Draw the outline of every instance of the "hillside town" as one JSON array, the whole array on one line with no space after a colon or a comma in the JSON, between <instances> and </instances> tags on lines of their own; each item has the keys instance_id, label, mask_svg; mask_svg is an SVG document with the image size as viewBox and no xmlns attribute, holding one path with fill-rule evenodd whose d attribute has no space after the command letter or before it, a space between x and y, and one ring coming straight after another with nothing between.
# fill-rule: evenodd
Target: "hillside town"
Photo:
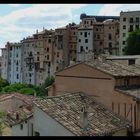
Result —
<instances>
[{"instance_id":1,"label":"hillside town","mask_svg":"<svg viewBox=\"0 0 140 140\"><path fill-rule=\"evenodd\" d=\"M125 55L125 49L130 32L132 32L140 28L140 11L120 11L120 16L110 16L87 15L86 13L82 13L79 15L80 21L79 25L73 22L68 24L63 27L48 30L47 27L43 27L42 31L36 29L35 33L16 42L8 42L1 48L2 54L0 57L0 77L7 82L8 87L0 86L0 121L0 135L5 136L140 136L140 53L135 55ZM22 89L17 87L25 85L27 94ZM54 78L52 82L47 82L47 77L52 77ZM30 89L33 88L31 95L27 89ZM19 90L12 90L16 88Z\"/></svg>"}]
</instances>

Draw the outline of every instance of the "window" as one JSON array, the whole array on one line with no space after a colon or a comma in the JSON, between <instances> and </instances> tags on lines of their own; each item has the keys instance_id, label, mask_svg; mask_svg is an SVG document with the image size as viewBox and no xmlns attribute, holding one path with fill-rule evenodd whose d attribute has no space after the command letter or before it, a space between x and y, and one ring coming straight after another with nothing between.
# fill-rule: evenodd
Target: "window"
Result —
<instances>
[{"instance_id":1,"label":"window","mask_svg":"<svg viewBox=\"0 0 140 140\"><path fill-rule=\"evenodd\" d=\"M73 35L75 35L75 32L73 32Z\"/></svg>"},{"instance_id":2,"label":"window","mask_svg":"<svg viewBox=\"0 0 140 140\"><path fill-rule=\"evenodd\" d=\"M128 61L128 65L132 65L135 64L135 59L131 59Z\"/></svg>"},{"instance_id":3,"label":"window","mask_svg":"<svg viewBox=\"0 0 140 140\"><path fill-rule=\"evenodd\" d=\"M16 63L17 67L18 65L18 60Z\"/></svg>"},{"instance_id":4,"label":"window","mask_svg":"<svg viewBox=\"0 0 140 140\"><path fill-rule=\"evenodd\" d=\"M48 43L51 43L51 39L48 39Z\"/></svg>"},{"instance_id":5,"label":"window","mask_svg":"<svg viewBox=\"0 0 140 140\"><path fill-rule=\"evenodd\" d=\"M125 45L125 41L124 40L122 44Z\"/></svg>"},{"instance_id":6,"label":"window","mask_svg":"<svg viewBox=\"0 0 140 140\"><path fill-rule=\"evenodd\" d=\"M81 42L81 39L79 39L79 42Z\"/></svg>"},{"instance_id":7,"label":"window","mask_svg":"<svg viewBox=\"0 0 140 140\"><path fill-rule=\"evenodd\" d=\"M87 37L87 32L86 33L85 31L84 36Z\"/></svg>"},{"instance_id":8,"label":"window","mask_svg":"<svg viewBox=\"0 0 140 140\"><path fill-rule=\"evenodd\" d=\"M100 45L104 44L102 43L104 42L100 42Z\"/></svg>"},{"instance_id":9,"label":"window","mask_svg":"<svg viewBox=\"0 0 140 140\"><path fill-rule=\"evenodd\" d=\"M139 27L139 25L136 25L135 28L138 29Z\"/></svg>"},{"instance_id":10,"label":"window","mask_svg":"<svg viewBox=\"0 0 140 140\"><path fill-rule=\"evenodd\" d=\"M130 30L128 31L132 32L133 30L133 25L130 25Z\"/></svg>"},{"instance_id":11,"label":"window","mask_svg":"<svg viewBox=\"0 0 140 140\"><path fill-rule=\"evenodd\" d=\"M29 75L30 78L32 76L30 72Z\"/></svg>"},{"instance_id":12,"label":"window","mask_svg":"<svg viewBox=\"0 0 140 140\"><path fill-rule=\"evenodd\" d=\"M126 21L126 18L124 16L123 21Z\"/></svg>"},{"instance_id":13,"label":"window","mask_svg":"<svg viewBox=\"0 0 140 140\"><path fill-rule=\"evenodd\" d=\"M136 17L136 22L139 22L139 17Z\"/></svg>"},{"instance_id":14,"label":"window","mask_svg":"<svg viewBox=\"0 0 140 140\"><path fill-rule=\"evenodd\" d=\"M86 45L86 50L88 50L88 47Z\"/></svg>"},{"instance_id":15,"label":"window","mask_svg":"<svg viewBox=\"0 0 140 140\"><path fill-rule=\"evenodd\" d=\"M19 74L17 74L17 79L19 79Z\"/></svg>"},{"instance_id":16,"label":"window","mask_svg":"<svg viewBox=\"0 0 140 140\"><path fill-rule=\"evenodd\" d=\"M130 23L133 23L133 18L131 16L130 21Z\"/></svg>"},{"instance_id":17,"label":"window","mask_svg":"<svg viewBox=\"0 0 140 140\"><path fill-rule=\"evenodd\" d=\"M56 68L56 71L58 71L59 67L58 69L58 65Z\"/></svg>"},{"instance_id":18,"label":"window","mask_svg":"<svg viewBox=\"0 0 140 140\"><path fill-rule=\"evenodd\" d=\"M39 54L39 52L36 53Z\"/></svg>"},{"instance_id":19,"label":"window","mask_svg":"<svg viewBox=\"0 0 140 140\"><path fill-rule=\"evenodd\" d=\"M57 52L57 57L59 57L59 52Z\"/></svg>"},{"instance_id":20,"label":"window","mask_svg":"<svg viewBox=\"0 0 140 140\"><path fill-rule=\"evenodd\" d=\"M126 29L126 25L123 25L123 29Z\"/></svg>"},{"instance_id":21,"label":"window","mask_svg":"<svg viewBox=\"0 0 140 140\"><path fill-rule=\"evenodd\" d=\"M49 60L49 55L47 55L47 59Z\"/></svg>"},{"instance_id":22,"label":"window","mask_svg":"<svg viewBox=\"0 0 140 140\"><path fill-rule=\"evenodd\" d=\"M12 47L10 47L10 50L12 50Z\"/></svg>"},{"instance_id":23,"label":"window","mask_svg":"<svg viewBox=\"0 0 140 140\"><path fill-rule=\"evenodd\" d=\"M40 136L40 133L35 131L35 136Z\"/></svg>"},{"instance_id":24,"label":"window","mask_svg":"<svg viewBox=\"0 0 140 140\"><path fill-rule=\"evenodd\" d=\"M18 54L16 54L16 57L18 57Z\"/></svg>"},{"instance_id":25,"label":"window","mask_svg":"<svg viewBox=\"0 0 140 140\"><path fill-rule=\"evenodd\" d=\"M108 39L111 40L112 38L111 34L108 34Z\"/></svg>"},{"instance_id":26,"label":"window","mask_svg":"<svg viewBox=\"0 0 140 140\"><path fill-rule=\"evenodd\" d=\"M23 130L23 124L20 124L20 130Z\"/></svg>"},{"instance_id":27,"label":"window","mask_svg":"<svg viewBox=\"0 0 140 140\"><path fill-rule=\"evenodd\" d=\"M80 52L83 52L84 51L83 46L80 46Z\"/></svg>"},{"instance_id":28,"label":"window","mask_svg":"<svg viewBox=\"0 0 140 140\"><path fill-rule=\"evenodd\" d=\"M47 52L49 52L49 48L47 48Z\"/></svg>"},{"instance_id":29,"label":"window","mask_svg":"<svg viewBox=\"0 0 140 140\"><path fill-rule=\"evenodd\" d=\"M109 29L111 29L111 26L109 26Z\"/></svg>"},{"instance_id":30,"label":"window","mask_svg":"<svg viewBox=\"0 0 140 140\"><path fill-rule=\"evenodd\" d=\"M109 43L109 47L111 50L112 46L112 43L110 41Z\"/></svg>"},{"instance_id":31,"label":"window","mask_svg":"<svg viewBox=\"0 0 140 140\"><path fill-rule=\"evenodd\" d=\"M49 63L48 61L48 67L52 66L51 65L50 61Z\"/></svg>"},{"instance_id":32,"label":"window","mask_svg":"<svg viewBox=\"0 0 140 140\"><path fill-rule=\"evenodd\" d=\"M85 43L88 43L88 39L85 39Z\"/></svg>"},{"instance_id":33,"label":"window","mask_svg":"<svg viewBox=\"0 0 140 140\"><path fill-rule=\"evenodd\" d=\"M97 35L97 39L100 39L100 35Z\"/></svg>"},{"instance_id":34,"label":"window","mask_svg":"<svg viewBox=\"0 0 140 140\"><path fill-rule=\"evenodd\" d=\"M80 35L82 35L82 32L80 32Z\"/></svg>"},{"instance_id":35,"label":"window","mask_svg":"<svg viewBox=\"0 0 140 140\"><path fill-rule=\"evenodd\" d=\"M16 71L18 71L18 67L16 67Z\"/></svg>"},{"instance_id":36,"label":"window","mask_svg":"<svg viewBox=\"0 0 140 140\"><path fill-rule=\"evenodd\" d=\"M90 35L90 32L87 34Z\"/></svg>"},{"instance_id":37,"label":"window","mask_svg":"<svg viewBox=\"0 0 140 140\"><path fill-rule=\"evenodd\" d=\"M123 33L123 37L127 36L126 35L126 33Z\"/></svg>"},{"instance_id":38,"label":"window","mask_svg":"<svg viewBox=\"0 0 140 140\"><path fill-rule=\"evenodd\" d=\"M98 31L98 28L96 28L96 31Z\"/></svg>"},{"instance_id":39,"label":"window","mask_svg":"<svg viewBox=\"0 0 140 140\"><path fill-rule=\"evenodd\" d=\"M39 61L39 57L37 57L37 61Z\"/></svg>"}]
</instances>

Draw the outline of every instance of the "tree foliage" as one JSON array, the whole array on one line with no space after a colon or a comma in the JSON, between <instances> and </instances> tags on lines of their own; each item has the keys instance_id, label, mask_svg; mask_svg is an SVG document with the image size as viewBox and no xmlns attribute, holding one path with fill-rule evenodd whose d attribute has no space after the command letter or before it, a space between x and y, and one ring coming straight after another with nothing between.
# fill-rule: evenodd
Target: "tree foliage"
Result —
<instances>
[{"instance_id":1,"label":"tree foliage","mask_svg":"<svg viewBox=\"0 0 140 140\"><path fill-rule=\"evenodd\" d=\"M1 92L2 88L9 85L8 81L4 79L0 78L0 90Z\"/></svg>"},{"instance_id":2,"label":"tree foliage","mask_svg":"<svg viewBox=\"0 0 140 140\"><path fill-rule=\"evenodd\" d=\"M44 83L39 87L36 88L37 95L41 96L45 96L48 95L48 90L46 88L54 83L55 80L53 76L48 76Z\"/></svg>"},{"instance_id":3,"label":"tree foliage","mask_svg":"<svg viewBox=\"0 0 140 140\"><path fill-rule=\"evenodd\" d=\"M129 35L126 41L126 45L127 44L125 48L124 49L124 54L129 55L140 55L140 29L136 29L135 31L129 33Z\"/></svg>"},{"instance_id":4,"label":"tree foliage","mask_svg":"<svg viewBox=\"0 0 140 140\"><path fill-rule=\"evenodd\" d=\"M10 93L13 92L17 92L23 94L30 95L34 95L36 93L37 96L42 96L40 97L45 96L46 96L48 92L49 91L45 88L53 84L54 80L54 77L50 76L48 77L47 78L41 86L36 86L29 84L21 83L17 83L9 85L6 86L2 88L1 92L6 92Z\"/></svg>"}]
</instances>

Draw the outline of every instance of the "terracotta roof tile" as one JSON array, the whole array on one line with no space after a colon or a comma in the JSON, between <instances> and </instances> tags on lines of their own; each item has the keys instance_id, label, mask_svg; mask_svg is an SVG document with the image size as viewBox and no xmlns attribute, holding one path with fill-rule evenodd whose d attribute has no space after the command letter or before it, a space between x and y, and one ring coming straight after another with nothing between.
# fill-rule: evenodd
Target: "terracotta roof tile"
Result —
<instances>
[{"instance_id":1,"label":"terracotta roof tile","mask_svg":"<svg viewBox=\"0 0 140 140\"><path fill-rule=\"evenodd\" d=\"M101 135L105 135L108 133L113 133L123 128L130 127L131 123L123 118L115 114L99 103L94 99L83 93L68 93L68 94L51 97L47 97L47 98L42 100L38 99L33 103L36 105L50 116L53 118L73 133L78 136L85 135L92 136ZM83 132L81 124L81 118L80 120L81 113L81 109L83 105L86 105L88 114L88 121L89 123L86 131ZM51 99L51 104L50 102Z\"/></svg>"}]
</instances>

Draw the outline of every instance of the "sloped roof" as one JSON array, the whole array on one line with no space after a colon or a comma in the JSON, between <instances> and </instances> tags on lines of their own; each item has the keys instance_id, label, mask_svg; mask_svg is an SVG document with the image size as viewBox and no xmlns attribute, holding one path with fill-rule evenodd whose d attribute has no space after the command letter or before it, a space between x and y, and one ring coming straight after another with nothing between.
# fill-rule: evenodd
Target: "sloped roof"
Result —
<instances>
[{"instance_id":1,"label":"sloped roof","mask_svg":"<svg viewBox=\"0 0 140 140\"><path fill-rule=\"evenodd\" d=\"M101 71L106 73L115 77L122 76L140 76L140 66L138 65L128 65L128 66L118 62L111 61L111 60L96 59L94 60L89 60L91 61L77 63L67 67L62 70L61 70L55 73L57 74L61 71L65 70L66 69L68 69L77 65L84 64L85 64L92 67L97 69Z\"/></svg>"},{"instance_id":2,"label":"sloped roof","mask_svg":"<svg viewBox=\"0 0 140 140\"><path fill-rule=\"evenodd\" d=\"M0 94L0 102L2 102L6 100L17 98L17 99L22 100L27 104L31 104L33 101L33 99L34 101L36 97L30 95L26 95L18 93L2 93L4 94Z\"/></svg>"},{"instance_id":3,"label":"sloped roof","mask_svg":"<svg viewBox=\"0 0 140 140\"><path fill-rule=\"evenodd\" d=\"M32 116L33 111L32 110L32 104L34 99L35 101L36 97L30 95L26 95L18 93L3 93L5 94L1 94L0 97L0 102L3 103L4 101L8 101L12 106L15 102L15 99L20 100L24 102L25 103L20 106L15 108L11 108L13 109L11 110L6 109L5 111L7 115L4 122L5 123L10 126L14 125L23 121L27 119ZM19 119L16 119L16 114L20 115L19 116Z\"/></svg>"},{"instance_id":4,"label":"sloped roof","mask_svg":"<svg viewBox=\"0 0 140 140\"><path fill-rule=\"evenodd\" d=\"M4 121L4 123L8 125L8 126L12 126L20 123L24 121L33 116L33 112L32 108L31 110L26 107L22 107L22 108L17 109L19 110L8 112L6 117ZM19 119L16 118L17 116L18 113Z\"/></svg>"},{"instance_id":5,"label":"sloped roof","mask_svg":"<svg viewBox=\"0 0 140 140\"><path fill-rule=\"evenodd\" d=\"M121 63L108 60L106 60L102 61L98 60L93 61L95 60L87 62L86 63L86 64L96 68L107 73L112 75L113 76L140 76L140 68L132 66L133 65L127 65L129 66L125 65L121 64Z\"/></svg>"},{"instance_id":6,"label":"sloped roof","mask_svg":"<svg viewBox=\"0 0 140 140\"><path fill-rule=\"evenodd\" d=\"M41 109L51 117L61 124L62 125L67 129L77 136L83 136L81 135L90 136L96 136L100 135L102 136L110 134L112 134L117 131L130 126L130 122L120 117L116 114L115 114L89 96L83 93L79 92L80 93L69 93L62 95L52 97L48 97L45 99L39 100L41 99L34 101L34 104ZM83 130L80 121L81 123L80 115L81 117L81 110L82 106L86 106L86 110L88 113L88 122L89 122L86 130L84 132Z\"/></svg>"},{"instance_id":7,"label":"sloped roof","mask_svg":"<svg viewBox=\"0 0 140 140\"><path fill-rule=\"evenodd\" d=\"M116 88L116 90L122 92L124 94L134 97L135 99L140 100L140 88L136 88L124 89Z\"/></svg>"}]
</instances>

